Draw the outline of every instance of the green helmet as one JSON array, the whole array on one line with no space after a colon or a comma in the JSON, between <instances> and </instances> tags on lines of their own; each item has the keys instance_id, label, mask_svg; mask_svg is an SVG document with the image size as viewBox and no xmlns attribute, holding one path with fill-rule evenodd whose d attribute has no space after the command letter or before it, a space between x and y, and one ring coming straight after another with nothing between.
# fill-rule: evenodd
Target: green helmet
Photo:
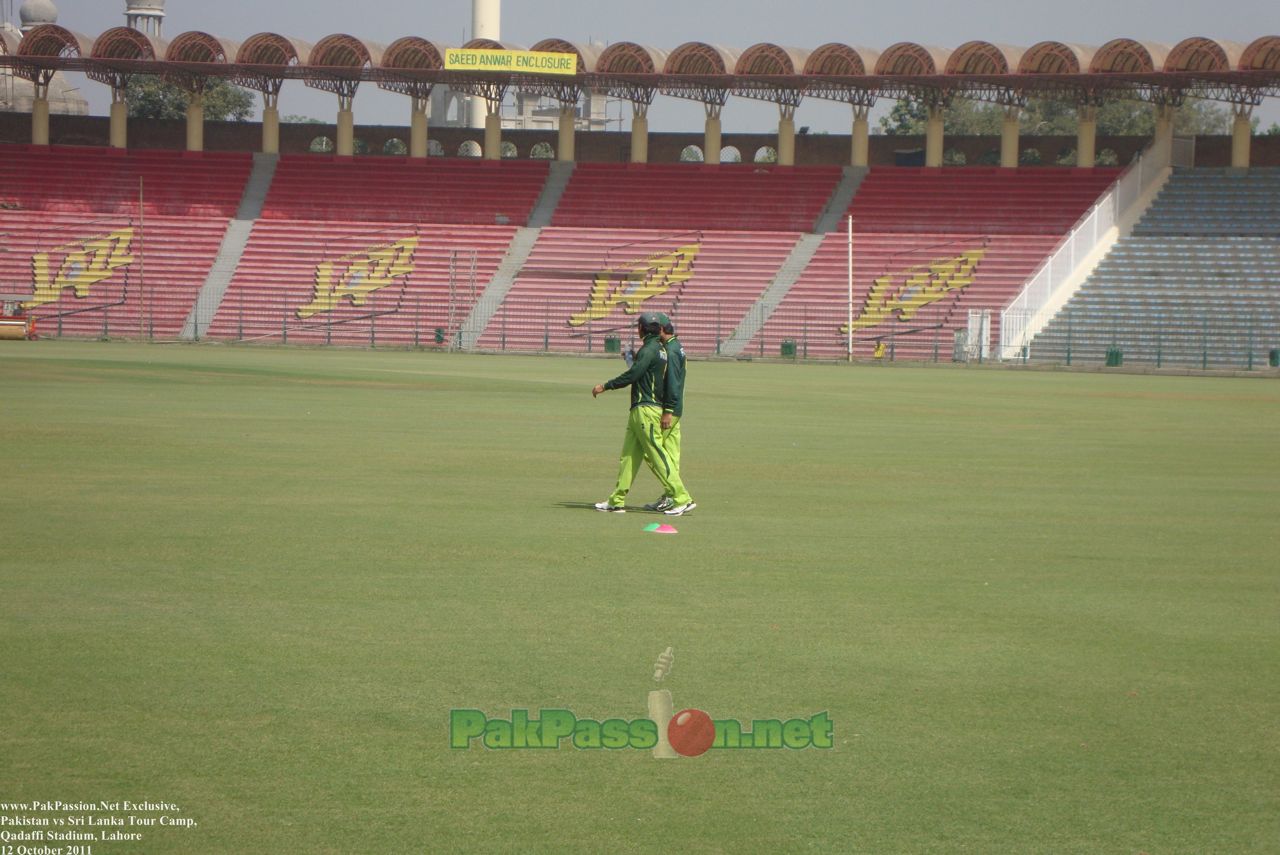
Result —
<instances>
[{"instance_id":1,"label":"green helmet","mask_svg":"<svg viewBox=\"0 0 1280 855\"><path fill-rule=\"evenodd\" d=\"M662 323L660 319L664 316L658 314L645 312L638 316L638 326L644 335L648 335L657 334L662 327Z\"/></svg>"}]
</instances>

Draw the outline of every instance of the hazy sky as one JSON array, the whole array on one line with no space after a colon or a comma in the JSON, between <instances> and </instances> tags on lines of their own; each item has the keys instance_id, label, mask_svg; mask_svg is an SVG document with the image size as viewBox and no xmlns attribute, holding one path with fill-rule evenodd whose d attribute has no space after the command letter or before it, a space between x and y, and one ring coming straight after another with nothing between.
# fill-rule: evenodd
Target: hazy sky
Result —
<instances>
[{"instance_id":1,"label":"hazy sky","mask_svg":"<svg viewBox=\"0 0 1280 855\"><path fill-rule=\"evenodd\" d=\"M1280 5L1274 0L1220 0L1214 3L1167 0L1081 0L1071 3L1036 0L980 0L955 4L896 2L854 5L833 0L738 0L734 3L691 0L647 0L615 4L604 0L556 0L550 4L506 1L502 13L502 40L525 46L547 37L607 43L630 40L668 49L692 39L742 48L761 41L811 48L830 41L881 48L902 40L953 48L972 38L1026 47L1045 38L1096 46L1118 36L1171 44L1193 35L1247 42L1259 36L1280 34ZM341 32L385 44L405 34L458 45L471 35L469 2L424 3L419 0L252 0L167 0L165 34L170 38L186 30L203 30L238 41L259 31L273 31L314 42L326 34ZM93 36L124 21L125 0L56 0L62 26ZM357 123L408 124L408 100L364 84L354 102ZM289 81L281 94L281 114L304 114L331 121L336 111L335 97ZM701 130L701 105L659 96L650 112L650 130ZM725 131L767 131L776 127L777 108L733 97L723 112ZM850 108L810 99L800 104L796 124L847 134ZM105 113L110 102L107 88L80 78L80 85L94 113ZM1280 99L1269 99L1258 112L1264 126L1280 119ZM613 106L611 115L631 116L628 104ZM0 0L0 9L18 9L22 0Z\"/></svg>"}]
</instances>

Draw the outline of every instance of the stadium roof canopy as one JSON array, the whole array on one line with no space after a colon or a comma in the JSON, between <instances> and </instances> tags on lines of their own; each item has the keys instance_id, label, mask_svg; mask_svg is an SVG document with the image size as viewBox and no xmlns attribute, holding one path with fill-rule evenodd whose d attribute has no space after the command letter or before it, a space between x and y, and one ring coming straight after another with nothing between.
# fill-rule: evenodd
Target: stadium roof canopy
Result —
<instances>
[{"instance_id":1,"label":"stadium roof canopy","mask_svg":"<svg viewBox=\"0 0 1280 855\"><path fill-rule=\"evenodd\" d=\"M444 69L445 44L414 36L401 37L385 48L345 34L329 35L312 45L278 34L261 32L238 45L202 32L182 33L166 44L129 28L115 27L92 40L53 23L33 28L19 43L0 51L0 65L12 66L19 76L41 82L57 71L83 71L94 79L115 85L131 74L160 75L193 90L203 85L201 78L228 78L264 92L278 91L281 81L294 78L349 98L362 80L421 98L438 82L494 100L510 87L541 92L567 101L587 89L621 96L643 106L658 93L697 100L714 110L732 94L793 106L806 96L866 105L880 96L932 101L958 95L1013 104L1034 95L1082 99L1129 98L1168 102L1189 95L1245 104L1280 95L1280 36L1264 36L1243 44L1192 36L1172 46L1119 37L1096 48L1047 40L1025 48L971 40L953 49L901 42L880 50L832 42L810 49L761 43L742 49L691 41L668 50L622 41L601 49L554 38L539 41L533 48L577 54L577 75L561 76L452 71ZM476 38L462 47L512 50L515 46Z\"/></svg>"}]
</instances>

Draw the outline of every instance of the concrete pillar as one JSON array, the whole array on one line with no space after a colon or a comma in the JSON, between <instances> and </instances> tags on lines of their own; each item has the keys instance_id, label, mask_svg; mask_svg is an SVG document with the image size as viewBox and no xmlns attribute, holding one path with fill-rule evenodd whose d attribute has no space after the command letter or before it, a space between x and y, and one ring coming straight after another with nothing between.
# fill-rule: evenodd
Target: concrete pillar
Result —
<instances>
[{"instance_id":1,"label":"concrete pillar","mask_svg":"<svg viewBox=\"0 0 1280 855\"><path fill-rule=\"evenodd\" d=\"M485 160L501 160L501 116L496 113L489 113L485 115L484 126L484 133L483 156Z\"/></svg>"},{"instance_id":2,"label":"concrete pillar","mask_svg":"<svg viewBox=\"0 0 1280 855\"><path fill-rule=\"evenodd\" d=\"M635 163L647 163L648 155L648 130L647 115L637 112L633 117L631 135L631 143L630 162Z\"/></svg>"},{"instance_id":3,"label":"concrete pillar","mask_svg":"<svg viewBox=\"0 0 1280 855\"><path fill-rule=\"evenodd\" d=\"M714 115L708 114L705 124L704 143L704 162L718 164L720 160L721 140L721 121L718 112Z\"/></svg>"},{"instance_id":4,"label":"concrete pillar","mask_svg":"<svg viewBox=\"0 0 1280 855\"><path fill-rule=\"evenodd\" d=\"M203 94L197 94L192 96L187 109L186 135L188 151L197 152L203 151L204 146L203 139L204 123Z\"/></svg>"},{"instance_id":5,"label":"concrete pillar","mask_svg":"<svg viewBox=\"0 0 1280 855\"><path fill-rule=\"evenodd\" d=\"M412 98L409 153L411 158L426 158L428 154L428 122L426 110L428 103L427 99Z\"/></svg>"},{"instance_id":6,"label":"concrete pillar","mask_svg":"<svg viewBox=\"0 0 1280 855\"><path fill-rule=\"evenodd\" d=\"M122 100L113 100L110 106L110 120L109 143L112 148L123 149L127 148L127 114L128 110L127 103Z\"/></svg>"},{"instance_id":7,"label":"concrete pillar","mask_svg":"<svg viewBox=\"0 0 1280 855\"><path fill-rule=\"evenodd\" d=\"M353 111L349 105L339 109L337 116L337 129L336 154L340 156L354 156L354 120Z\"/></svg>"},{"instance_id":8,"label":"concrete pillar","mask_svg":"<svg viewBox=\"0 0 1280 855\"><path fill-rule=\"evenodd\" d=\"M1158 103L1155 107L1155 129L1152 152L1158 166L1167 166L1171 163L1175 108L1171 105Z\"/></svg>"},{"instance_id":9,"label":"concrete pillar","mask_svg":"<svg viewBox=\"0 0 1280 855\"><path fill-rule=\"evenodd\" d=\"M1233 168L1249 168L1251 159L1251 136L1252 132L1250 119L1251 107L1244 105L1239 105L1235 108L1232 129L1232 157L1231 164Z\"/></svg>"},{"instance_id":10,"label":"concrete pillar","mask_svg":"<svg viewBox=\"0 0 1280 855\"><path fill-rule=\"evenodd\" d=\"M280 120L278 108L272 104L264 107L262 117L262 152L268 154L278 154L280 149Z\"/></svg>"},{"instance_id":11,"label":"concrete pillar","mask_svg":"<svg viewBox=\"0 0 1280 855\"><path fill-rule=\"evenodd\" d=\"M1001 168L1016 168L1018 164L1019 152L1019 117L1020 109L1016 107L1009 107L1005 109L1001 131Z\"/></svg>"},{"instance_id":12,"label":"concrete pillar","mask_svg":"<svg viewBox=\"0 0 1280 855\"><path fill-rule=\"evenodd\" d=\"M573 105L562 104L559 111L558 124L558 137L557 160L564 162L572 162L575 158L575 138L576 110Z\"/></svg>"},{"instance_id":13,"label":"concrete pillar","mask_svg":"<svg viewBox=\"0 0 1280 855\"><path fill-rule=\"evenodd\" d=\"M793 166L795 162L795 128L794 119L785 113L779 119L777 145L777 164L784 166Z\"/></svg>"},{"instance_id":14,"label":"concrete pillar","mask_svg":"<svg viewBox=\"0 0 1280 855\"><path fill-rule=\"evenodd\" d=\"M925 166L930 167L941 167L943 160L944 138L944 106L929 106L926 128L926 145Z\"/></svg>"},{"instance_id":15,"label":"concrete pillar","mask_svg":"<svg viewBox=\"0 0 1280 855\"><path fill-rule=\"evenodd\" d=\"M858 167L865 167L869 165L869 135L868 116L869 108L862 106L855 106L852 133L851 165Z\"/></svg>"},{"instance_id":16,"label":"concrete pillar","mask_svg":"<svg viewBox=\"0 0 1280 855\"><path fill-rule=\"evenodd\" d=\"M49 104L46 94L42 94L38 92L33 101L32 122L32 145L45 146L49 145L50 137Z\"/></svg>"},{"instance_id":17,"label":"concrete pillar","mask_svg":"<svg viewBox=\"0 0 1280 855\"><path fill-rule=\"evenodd\" d=\"M1097 105L1081 104L1078 108L1077 155L1077 167L1092 168L1096 163Z\"/></svg>"}]
</instances>

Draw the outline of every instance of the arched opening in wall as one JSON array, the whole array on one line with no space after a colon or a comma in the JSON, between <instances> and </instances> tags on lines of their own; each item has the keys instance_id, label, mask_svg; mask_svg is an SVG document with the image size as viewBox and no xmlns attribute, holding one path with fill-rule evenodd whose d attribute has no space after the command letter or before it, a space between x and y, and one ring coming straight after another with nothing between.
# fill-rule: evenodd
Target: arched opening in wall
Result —
<instances>
[{"instance_id":1,"label":"arched opening in wall","mask_svg":"<svg viewBox=\"0 0 1280 855\"><path fill-rule=\"evenodd\" d=\"M547 142L538 142L531 147L529 157L535 159L553 159L555 156L555 151L552 145Z\"/></svg>"},{"instance_id":2,"label":"arched opening in wall","mask_svg":"<svg viewBox=\"0 0 1280 855\"><path fill-rule=\"evenodd\" d=\"M1109 148L1105 148L1096 155L1095 162L1095 166L1116 166L1119 162L1118 154L1113 150Z\"/></svg>"},{"instance_id":3,"label":"arched opening in wall","mask_svg":"<svg viewBox=\"0 0 1280 855\"><path fill-rule=\"evenodd\" d=\"M473 140L467 140L461 144L458 150L459 157L481 157L483 152L480 144Z\"/></svg>"},{"instance_id":4,"label":"arched opening in wall","mask_svg":"<svg viewBox=\"0 0 1280 855\"><path fill-rule=\"evenodd\" d=\"M443 146L437 139L429 139L427 148L428 152L428 156L439 157L445 156L445 151Z\"/></svg>"},{"instance_id":5,"label":"arched opening in wall","mask_svg":"<svg viewBox=\"0 0 1280 855\"><path fill-rule=\"evenodd\" d=\"M1075 166L1077 163L1077 153L1075 147L1065 147L1059 151L1055 161L1056 165L1063 166Z\"/></svg>"},{"instance_id":6,"label":"arched opening in wall","mask_svg":"<svg viewBox=\"0 0 1280 855\"><path fill-rule=\"evenodd\" d=\"M965 154L959 150L954 148L949 148L944 151L942 162L944 166L964 166L967 162L967 158Z\"/></svg>"},{"instance_id":7,"label":"arched opening in wall","mask_svg":"<svg viewBox=\"0 0 1280 855\"><path fill-rule=\"evenodd\" d=\"M500 151L502 159L513 159L519 156L518 150L514 143L507 141L502 141L500 144Z\"/></svg>"},{"instance_id":8,"label":"arched opening in wall","mask_svg":"<svg viewBox=\"0 0 1280 855\"><path fill-rule=\"evenodd\" d=\"M777 153L776 149L770 146L764 146L756 150L753 160L756 163L772 164L777 162Z\"/></svg>"},{"instance_id":9,"label":"arched opening in wall","mask_svg":"<svg viewBox=\"0 0 1280 855\"><path fill-rule=\"evenodd\" d=\"M408 154L408 148L405 142L398 138L391 138L385 142L382 149L382 153L386 155L403 156Z\"/></svg>"},{"instance_id":10,"label":"arched opening in wall","mask_svg":"<svg viewBox=\"0 0 1280 855\"><path fill-rule=\"evenodd\" d=\"M370 153L370 148L367 142L361 138L356 138L353 143L353 150L355 155L365 155Z\"/></svg>"},{"instance_id":11,"label":"arched opening in wall","mask_svg":"<svg viewBox=\"0 0 1280 855\"><path fill-rule=\"evenodd\" d=\"M974 162L978 165L999 165L1000 161L1000 152L996 149L989 149L981 154Z\"/></svg>"},{"instance_id":12,"label":"arched opening in wall","mask_svg":"<svg viewBox=\"0 0 1280 855\"><path fill-rule=\"evenodd\" d=\"M721 148L719 161L722 163L742 163L742 155L738 148L734 146L725 146Z\"/></svg>"},{"instance_id":13,"label":"arched opening in wall","mask_svg":"<svg viewBox=\"0 0 1280 855\"><path fill-rule=\"evenodd\" d=\"M1018 160L1019 165L1030 166L1042 165L1043 161L1041 153L1037 148L1032 147L1024 149L1020 152Z\"/></svg>"},{"instance_id":14,"label":"arched opening in wall","mask_svg":"<svg viewBox=\"0 0 1280 855\"><path fill-rule=\"evenodd\" d=\"M680 162L703 162L704 160L702 148L696 145L688 145L681 151L680 158Z\"/></svg>"},{"instance_id":15,"label":"arched opening in wall","mask_svg":"<svg viewBox=\"0 0 1280 855\"><path fill-rule=\"evenodd\" d=\"M319 136L312 139L309 145L309 151L315 153L333 153L335 145L332 139L326 136Z\"/></svg>"}]
</instances>

